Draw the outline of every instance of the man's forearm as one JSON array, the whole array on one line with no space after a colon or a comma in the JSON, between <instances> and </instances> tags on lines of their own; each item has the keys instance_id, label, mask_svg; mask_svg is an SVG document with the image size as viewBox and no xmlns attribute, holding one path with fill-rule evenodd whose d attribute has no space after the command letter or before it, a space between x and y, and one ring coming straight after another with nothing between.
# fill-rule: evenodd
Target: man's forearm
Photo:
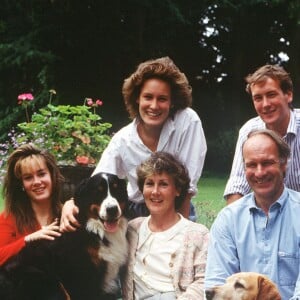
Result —
<instances>
[{"instance_id":1,"label":"man's forearm","mask_svg":"<svg viewBox=\"0 0 300 300\"><path fill-rule=\"evenodd\" d=\"M239 199L242 197L243 197L243 195L238 193L234 194L231 194L226 196L227 205L230 204Z\"/></svg>"}]
</instances>

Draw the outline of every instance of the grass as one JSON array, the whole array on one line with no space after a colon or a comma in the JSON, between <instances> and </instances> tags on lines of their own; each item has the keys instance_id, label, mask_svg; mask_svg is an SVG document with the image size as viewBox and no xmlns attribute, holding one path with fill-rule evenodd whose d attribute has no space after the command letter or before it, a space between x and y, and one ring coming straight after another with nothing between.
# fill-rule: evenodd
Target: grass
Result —
<instances>
[{"instance_id":1,"label":"grass","mask_svg":"<svg viewBox=\"0 0 300 300\"><path fill-rule=\"evenodd\" d=\"M198 187L198 193L196 197L192 200L194 204L198 217L197 221L205 225L206 225L209 229L217 214L225 204L223 197L223 193L226 183L227 177L223 175L217 175L208 173L204 173L199 182ZM0 213L3 209L3 202L2 195L0 195Z\"/></svg>"},{"instance_id":2,"label":"grass","mask_svg":"<svg viewBox=\"0 0 300 300\"><path fill-rule=\"evenodd\" d=\"M223 194L227 178L225 175L216 175L208 173L206 174L204 173L201 178L198 185L198 193L194 199L192 200L194 204L197 214L198 219L197 220L198 222L203 224L210 228L217 214L225 205L225 201L223 198Z\"/></svg>"}]
</instances>

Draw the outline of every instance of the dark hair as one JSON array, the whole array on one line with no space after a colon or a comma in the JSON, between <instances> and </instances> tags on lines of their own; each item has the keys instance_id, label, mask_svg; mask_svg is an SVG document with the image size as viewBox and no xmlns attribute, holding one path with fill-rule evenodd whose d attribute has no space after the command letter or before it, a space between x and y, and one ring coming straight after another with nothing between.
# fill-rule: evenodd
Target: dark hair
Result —
<instances>
[{"instance_id":1,"label":"dark hair","mask_svg":"<svg viewBox=\"0 0 300 300\"><path fill-rule=\"evenodd\" d=\"M267 64L257 69L253 74L249 74L245 79L246 83L247 83L246 87L246 91L250 94L251 94L251 87L255 84L259 83L263 83L269 78L270 78L278 82L282 91L285 94L289 92L293 92L293 84L289 74L281 66L277 65L269 65ZM289 103L289 107L292 109L293 107L291 103Z\"/></svg>"},{"instance_id":2,"label":"dark hair","mask_svg":"<svg viewBox=\"0 0 300 300\"><path fill-rule=\"evenodd\" d=\"M259 135L264 135L272 139L274 143L275 143L278 150L279 155L279 159L281 164L286 163L290 155L290 148L288 144L278 135L275 131L267 129L257 129L252 131L248 134L247 139L244 143L243 146L244 148L244 145L248 139L254 136Z\"/></svg>"},{"instance_id":3,"label":"dark hair","mask_svg":"<svg viewBox=\"0 0 300 300\"><path fill-rule=\"evenodd\" d=\"M37 222L34 211L33 211L30 200L27 195L23 190L21 174L22 163L27 163L26 158L30 157L35 159L38 161L44 161L48 168L51 176L52 184L52 213L54 217L59 217L61 210L61 187L63 180L63 178L58 167L54 156L45 150L41 150L31 143L22 145L13 152L9 157L7 163L7 170L4 178L3 191L5 202L5 211L8 215L10 213L14 215L16 219L16 224L19 231L23 233L25 229L34 230L36 229Z\"/></svg>"},{"instance_id":4,"label":"dark hair","mask_svg":"<svg viewBox=\"0 0 300 300\"><path fill-rule=\"evenodd\" d=\"M183 74L169 57L163 57L157 59L145 61L138 66L135 72L130 75L124 82L122 89L123 96L126 108L131 118L135 118L139 112L137 100L144 83L146 80L155 78L160 79L166 82L170 85L171 93L171 98L172 108L169 114L173 115L178 110L191 106L192 102L192 89L184 73Z\"/></svg>"},{"instance_id":5,"label":"dark hair","mask_svg":"<svg viewBox=\"0 0 300 300\"><path fill-rule=\"evenodd\" d=\"M146 160L138 166L137 171L137 181L139 189L142 193L146 178L154 174L160 174L164 172L171 176L173 178L176 188L180 191L180 195L175 198L175 209L178 209L182 204L188 192L190 180L188 172L184 165L172 155L169 153L160 151L154 153Z\"/></svg>"}]
</instances>

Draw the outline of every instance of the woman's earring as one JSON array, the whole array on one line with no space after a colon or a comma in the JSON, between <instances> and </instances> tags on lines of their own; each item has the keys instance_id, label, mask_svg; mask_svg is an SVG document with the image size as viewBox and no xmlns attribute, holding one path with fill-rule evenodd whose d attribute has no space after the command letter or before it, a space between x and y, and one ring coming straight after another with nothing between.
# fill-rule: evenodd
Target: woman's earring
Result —
<instances>
[{"instance_id":1,"label":"woman's earring","mask_svg":"<svg viewBox=\"0 0 300 300\"><path fill-rule=\"evenodd\" d=\"M25 192L25 189L23 185L22 187L22 191Z\"/></svg>"}]
</instances>

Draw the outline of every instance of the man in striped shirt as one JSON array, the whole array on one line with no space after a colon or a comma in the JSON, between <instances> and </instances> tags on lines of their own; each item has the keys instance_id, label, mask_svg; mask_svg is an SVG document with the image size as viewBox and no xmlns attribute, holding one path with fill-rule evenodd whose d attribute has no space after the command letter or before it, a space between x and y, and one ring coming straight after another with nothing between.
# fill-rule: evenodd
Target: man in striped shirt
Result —
<instances>
[{"instance_id":1,"label":"man in striped shirt","mask_svg":"<svg viewBox=\"0 0 300 300\"><path fill-rule=\"evenodd\" d=\"M242 197L250 192L250 187L246 179L245 174L242 155L242 146L248 135L252 130L265 128L273 130L279 134L290 147L291 151L291 155L287 167L284 182L287 187L300 192L300 109L293 109L292 105L293 95L293 86L292 81L288 73L281 67L277 65L265 65L256 70L254 73L247 76L246 81L247 85L246 90L252 97L253 103L258 116L247 121L240 129L234 156L231 173L225 188L224 196L228 204Z\"/></svg>"}]
</instances>

